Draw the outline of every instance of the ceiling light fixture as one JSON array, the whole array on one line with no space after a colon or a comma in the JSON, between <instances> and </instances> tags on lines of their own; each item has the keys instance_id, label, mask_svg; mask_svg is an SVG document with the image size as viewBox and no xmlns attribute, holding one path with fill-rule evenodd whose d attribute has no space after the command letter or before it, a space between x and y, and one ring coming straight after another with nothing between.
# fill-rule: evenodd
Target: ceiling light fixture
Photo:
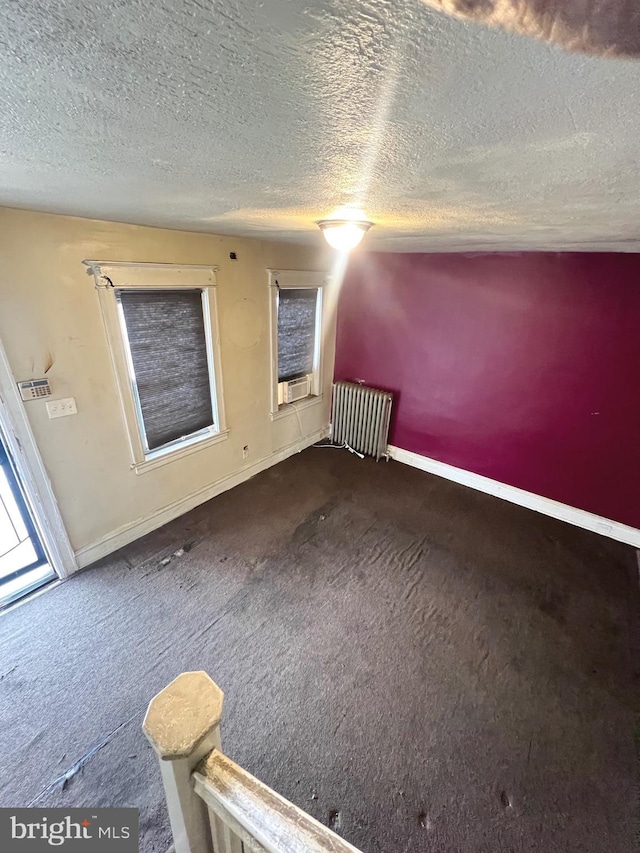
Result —
<instances>
[{"instance_id":1,"label":"ceiling light fixture","mask_svg":"<svg viewBox=\"0 0 640 853\"><path fill-rule=\"evenodd\" d=\"M328 244L333 248L342 252L348 252L357 246L361 241L367 231L372 227L373 223L365 220L331 219L327 219L317 222Z\"/></svg>"}]
</instances>

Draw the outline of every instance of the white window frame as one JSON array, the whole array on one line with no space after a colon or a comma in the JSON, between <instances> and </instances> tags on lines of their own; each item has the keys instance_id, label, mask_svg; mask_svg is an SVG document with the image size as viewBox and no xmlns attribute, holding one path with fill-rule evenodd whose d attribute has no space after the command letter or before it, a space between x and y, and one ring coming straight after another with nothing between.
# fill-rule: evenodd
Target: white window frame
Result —
<instances>
[{"instance_id":1,"label":"white window frame","mask_svg":"<svg viewBox=\"0 0 640 853\"><path fill-rule=\"evenodd\" d=\"M325 297L324 289L331 281L325 272L294 270L280 270L268 269L268 275L270 310L271 366L271 415L272 421L289 413L319 403L323 397L323 369L324 331L327 325L326 310L327 301ZM299 289L318 289L318 298L316 308L316 329L313 370L310 376L310 394L298 402L279 404L278 359L278 291L286 288Z\"/></svg>"},{"instance_id":2,"label":"white window frame","mask_svg":"<svg viewBox=\"0 0 640 853\"><path fill-rule=\"evenodd\" d=\"M224 409L215 273L218 267L210 266L96 261L86 260L85 263L94 277L127 433L131 458L131 467L139 474L146 472L222 441L228 437ZM214 425L184 438L170 442L154 450L147 450L142 414L135 382L130 349L121 305L115 292L127 289L138 290L201 290Z\"/></svg>"}]
</instances>

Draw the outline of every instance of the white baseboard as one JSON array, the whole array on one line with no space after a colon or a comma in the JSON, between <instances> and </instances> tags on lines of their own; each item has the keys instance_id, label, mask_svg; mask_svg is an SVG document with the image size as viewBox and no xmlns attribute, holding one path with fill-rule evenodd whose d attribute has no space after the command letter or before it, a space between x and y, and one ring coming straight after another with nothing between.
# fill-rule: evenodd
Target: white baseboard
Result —
<instances>
[{"instance_id":1,"label":"white baseboard","mask_svg":"<svg viewBox=\"0 0 640 853\"><path fill-rule=\"evenodd\" d=\"M329 428L325 427L302 439L279 450L267 457L227 476L159 510L144 518L122 527L99 540L74 552L79 568L85 567L118 549L162 526L221 493L230 489L324 438L328 436Z\"/></svg>"},{"instance_id":2,"label":"white baseboard","mask_svg":"<svg viewBox=\"0 0 640 853\"><path fill-rule=\"evenodd\" d=\"M389 457L395 460L530 509L630 545L640 549L640 530L606 518L561 503L491 479L394 446L389 445L387 449Z\"/></svg>"}]
</instances>

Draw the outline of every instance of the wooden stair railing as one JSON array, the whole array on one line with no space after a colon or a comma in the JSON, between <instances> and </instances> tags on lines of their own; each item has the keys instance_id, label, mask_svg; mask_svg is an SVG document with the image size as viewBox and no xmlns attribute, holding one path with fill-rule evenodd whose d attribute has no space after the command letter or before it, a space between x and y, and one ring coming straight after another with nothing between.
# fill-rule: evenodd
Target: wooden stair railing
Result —
<instances>
[{"instance_id":1,"label":"wooden stair railing","mask_svg":"<svg viewBox=\"0 0 640 853\"><path fill-rule=\"evenodd\" d=\"M151 701L143 725L143 730L158 755L176 853L302 853L361 853L355 847L256 779L221 752L220 729L224 694L205 672L188 672L179 676Z\"/></svg>"}]
</instances>

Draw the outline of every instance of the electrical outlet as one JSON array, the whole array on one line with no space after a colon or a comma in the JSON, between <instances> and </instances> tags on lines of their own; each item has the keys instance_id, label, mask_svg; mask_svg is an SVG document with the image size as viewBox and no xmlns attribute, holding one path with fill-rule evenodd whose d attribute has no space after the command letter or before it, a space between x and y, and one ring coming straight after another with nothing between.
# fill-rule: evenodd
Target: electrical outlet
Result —
<instances>
[{"instance_id":1,"label":"electrical outlet","mask_svg":"<svg viewBox=\"0 0 640 853\"><path fill-rule=\"evenodd\" d=\"M246 444L243 448L243 459L247 459L249 454L249 446L247 445Z\"/></svg>"},{"instance_id":2,"label":"electrical outlet","mask_svg":"<svg viewBox=\"0 0 640 853\"><path fill-rule=\"evenodd\" d=\"M75 414L77 413L76 403L74 398L63 398L63 399L47 402L46 405L48 416L51 419L63 417Z\"/></svg>"}]
</instances>

